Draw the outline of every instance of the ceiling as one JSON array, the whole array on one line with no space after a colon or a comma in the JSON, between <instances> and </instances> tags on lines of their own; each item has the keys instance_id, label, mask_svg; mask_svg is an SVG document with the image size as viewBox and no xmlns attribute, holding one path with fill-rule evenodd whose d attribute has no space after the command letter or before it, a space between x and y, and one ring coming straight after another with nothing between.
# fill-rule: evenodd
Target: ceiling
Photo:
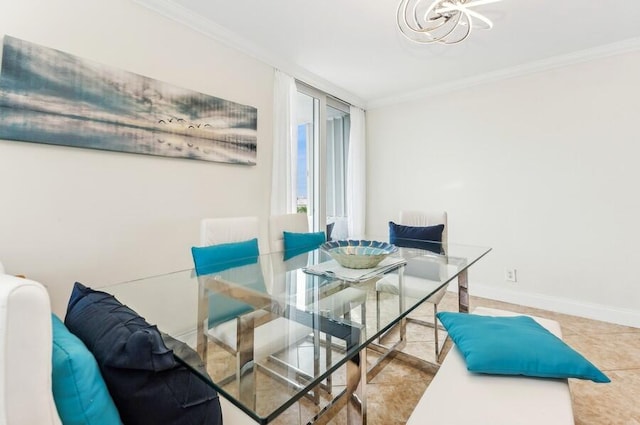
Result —
<instances>
[{"instance_id":1,"label":"ceiling","mask_svg":"<svg viewBox=\"0 0 640 425\"><path fill-rule=\"evenodd\" d=\"M402 37L396 28L396 12L399 0L136 0L141 4L260 59L308 83L362 107L371 107L488 80L496 79L603 56L640 49L640 0L507 0L475 8L494 22L493 30L474 29L468 39L457 45L417 45Z\"/></svg>"}]
</instances>

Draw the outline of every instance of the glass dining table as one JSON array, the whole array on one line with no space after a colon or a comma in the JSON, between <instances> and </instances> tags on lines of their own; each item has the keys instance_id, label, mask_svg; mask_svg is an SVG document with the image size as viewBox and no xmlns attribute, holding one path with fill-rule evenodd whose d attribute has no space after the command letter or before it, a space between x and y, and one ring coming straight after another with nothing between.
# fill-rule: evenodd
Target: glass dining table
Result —
<instances>
[{"instance_id":1,"label":"glass dining table","mask_svg":"<svg viewBox=\"0 0 640 425\"><path fill-rule=\"evenodd\" d=\"M326 423L334 417L346 417L346 423L367 424L367 382L372 373L381 368L385 357L401 353L406 341L406 318L440 289L452 283L457 283L459 312L469 312L468 269L492 249L485 247L433 243L425 248L400 248L372 269L349 269L341 266L325 251L317 249L286 259L281 251L233 262L212 274L200 275L191 269L115 284L101 288L157 326L170 349L175 347L174 354L228 401L257 423ZM405 294L403 290L405 272L424 280L424 291Z\"/></svg>"}]
</instances>

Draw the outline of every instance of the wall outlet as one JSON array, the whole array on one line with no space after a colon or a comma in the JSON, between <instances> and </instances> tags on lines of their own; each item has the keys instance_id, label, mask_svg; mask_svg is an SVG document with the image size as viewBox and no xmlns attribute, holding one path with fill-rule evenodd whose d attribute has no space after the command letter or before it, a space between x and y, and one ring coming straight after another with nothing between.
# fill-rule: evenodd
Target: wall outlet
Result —
<instances>
[{"instance_id":1,"label":"wall outlet","mask_svg":"<svg viewBox=\"0 0 640 425\"><path fill-rule=\"evenodd\" d=\"M505 269L505 280L511 282L517 282L517 273L516 269Z\"/></svg>"}]
</instances>

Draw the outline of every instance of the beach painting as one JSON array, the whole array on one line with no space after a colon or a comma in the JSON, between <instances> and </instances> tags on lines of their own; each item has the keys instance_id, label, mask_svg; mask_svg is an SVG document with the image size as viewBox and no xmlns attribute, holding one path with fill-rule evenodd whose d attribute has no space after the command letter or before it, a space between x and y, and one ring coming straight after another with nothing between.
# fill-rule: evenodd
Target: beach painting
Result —
<instances>
[{"instance_id":1,"label":"beach painting","mask_svg":"<svg viewBox=\"0 0 640 425\"><path fill-rule=\"evenodd\" d=\"M87 60L69 54L11 37L4 36L0 77L0 139L41 143L229 163L255 165L257 154L257 108L186 89Z\"/></svg>"}]
</instances>

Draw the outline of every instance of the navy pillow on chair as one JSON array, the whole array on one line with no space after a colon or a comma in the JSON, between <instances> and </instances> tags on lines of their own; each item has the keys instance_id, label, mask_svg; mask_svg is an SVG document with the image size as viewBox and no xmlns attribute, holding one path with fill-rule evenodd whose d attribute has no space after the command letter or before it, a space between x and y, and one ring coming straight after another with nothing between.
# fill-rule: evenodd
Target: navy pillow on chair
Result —
<instances>
[{"instance_id":1,"label":"navy pillow on chair","mask_svg":"<svg viewBox=\"0 0 640 425\"><path fill-rule=\"evenodd\" d=\"M409 226L397 224L391 221L389 223L389 242L399 247L424 249L438 253L442 253L442 235L444 228L444 224L429 226Z\"/></svg>"},{"instance_id":2,"label":"navy pillow on chair","mask_svg":"<svg viewBox=\"0 0 640 425\"><path fill-rule=\"evenodd\" d=\"M77 282L72 292L65 319L66 327L82 340L95 357L107 386L123 422L128 425L164 424L181 425L203 424L210 425L222 425L222 415L217 392L196 374L174 358L173 351L167 348L157 328L149 324L134 311L123 305L112 295L90 289ZM202 368L198 372L206 377L206 371Z\"/></svg>"}]
</instances>

